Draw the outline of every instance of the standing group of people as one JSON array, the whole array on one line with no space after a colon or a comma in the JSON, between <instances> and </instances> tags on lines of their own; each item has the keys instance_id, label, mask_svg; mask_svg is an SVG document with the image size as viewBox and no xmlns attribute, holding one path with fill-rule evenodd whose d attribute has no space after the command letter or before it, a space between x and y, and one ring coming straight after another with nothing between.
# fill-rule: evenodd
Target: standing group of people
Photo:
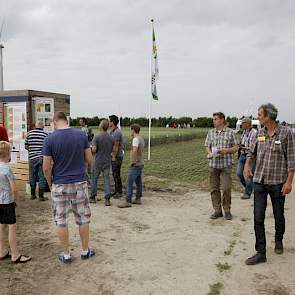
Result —
<instances>
[{"instance_id":1,"label":"standing group of people","mask_svg":"<svg viewBox=\"0 0 295 295\"><path fill-rule=\"evenodd\" d=\"M254 189L254 227L256 239L256 254L246 260L246 265L252 265L266 261L266 246L265 227L264 223L267 204L267 196L270 195L275 221L275 254L282 254L284 250L283 245L283 239L285 231L284 205L286 195L291 192L295 169L295 139L290 128L280 125L277 121L278 109L272 104L268 103L259 107L258 112L258 119L263 127L257 131L252 128L250 118L244 118L242 122L243 132L240 143L238 143L234 131L226 126L225 115L221 112L213 114L214 129L209 131L206 138L205 145L209 162L209 172L211 196L214 211L210 218L215 219L223 217L227 220L232 220L231 209L231 191L232 179L233 155L238 152L239 156L237 174L244 189L242 199L249 199Z\"/></svg>"},{"instance_id":2,"label":"standing group of people","mask_svg":"<svg viewBox=\"0 0 295 295\"><path fill-rule=\"evenodd\" d=\"M62 112L57 112L54 116L53 120L56 130L48 135L43 130L42 124L38 123L37 127L29 132L26 141L26 147L29 153L31 195L31 199L36 199L36 181L39 185L38 196L40 200L45 200L44 194L45 186L49 186L51 193L52 208L58 236L64 252L57 258L62 262L67 264L73 262L69 246L68 217L71 210L74 214L76 224L78 225L81 242L81 259L85 260L95 255L95 249L89 246L89 226L91 215L90 203L88 195L87 172L91 166L92 170L91 201L95 201L97 190L97 180L100 173L104 174L105 204L109 206L111 196L118 198L122 196L121 166L124 154L124 143L123 136L118 126L118 117L114 115L110 116L108 120L102 120L100 127L100 133L93 138L92 133L86 125L85 119L81 119L83 125L81 130L69 127L66 115ZM30 261L32 257L19 254L16 245L16 225L15 208L19 201L15 187L13 173L9 165L11 149L8 141L0 141L0 182L1 186L0 195L0 259L10 258L14 263L24 263ZM137 124L133 124L131 128L132 144L130 154L130 165L127 178L126 199L117 206L123 208L131 207L134 181L137 187L136 198L133 204L141 204L142 190L142 179L144 139L140 136L140 126ZM7 224L9 228L9 241L11 253L4 246L4 231ZM109 176L110 165L112 169L115 183L115 190L111 195ZM110 126L111 132L107 132Z\"/></svg>"},{"instance_id":3,"label":"standing group of people","mask_svg":"<svg viewBox=\"0 0 295 295\"><path fill-rule=\"evenodd\" d=\"M102 173L104 182L105 206L111 206L110 198L118 199L122 197L123 190L122 189L121 168L124 157L125 144L123 134L118 126L119 122L119 118L115 115L111 115L108 120L101 120L99 127L99 132L89 143L91 151L94 156L94 160L92 165L91 186L90 202L95 204L97 200L98 180L99 177ZM131 207L133 191L133 184L136 183L136 198L133 202L135 204L141 204L142 190L142 183L143 157L144 141L140 134L140 126L134 123L131 127L131 133L132 141L130 155L130 166L128 170L126 185L126 199L117 206L120 208L126 208ZM82 131L86 133L86 135L91 134L89 128L87 127L85 118L80 119L80 124L82 127ZM111 168L114 181L114 191L111 193L110 176L110 170Z\"/></svg>"},{"instance_id":4,"label":"standing group of people","mask_svg":"<svg viewBox=\"0 0 295 295\"><path fill-rule=\"evenodd\" d=\"M33 130L28 133L26 143L29 153L31 176L31 198L36 199L36 181L39 181L39 199L44 200L44 192L46 184L50 187L53 213L59 239L64 252L57 258L64 263L72 263L72 258L69 246L68 217L71 210L74 214L76 223L78 225L82 248L81 259L85 260L95 255L95 249L89 246L89 226L91 214L90 202L97 202L97 181L100 174L104 176L105 205L110 206L111 197L120 198L122 194L121 168L124 156L124 141L122 133L118 127L119 119L113 115L99 124L100 132L93 139L92 132L87 126L84 118L80 119L81 130L69 127L66 115L62 112L57 112L54 116L55 131L47 136L41 123ZM240 142L237 141L235 132L226 126L225 114L219 112L213 114L214 128L208 132L205 143L209 165L209 172L212 203L214 211L210 218L215 219L223 217L227 220L231 220L231 194L233 157L235 153L239 154L237 173L244 188L242 199L249 199L254 189L254 227L256 239L256 254L246 260L246 265L252 265L266 261L266 242L264 221L268 194L271 199L275 221L275 254L282 254L284 250L283 243L285 228L284 206L286 195L291 192L295 169L295 141L291 129L281 125L277 121L278 109L273 104L265 104L258 108L258 119L263 127L257 131L252 128L250 118L244 118L242 124L244 130ZM14 263L23 263L30 261L31 257L19 254L16 244L16 227L15 208L18 204L19 200L15 186L13 172L9 166L10 156L10 144L2 139L0 146L0 259L10 258ZM119 204L118 208L130 208L132 203L141 205L144 139L140 136L140 125L132 124L130 132L132 139L130 154L130 162L126 184L126 199ZM5 226L9 226L9 241L11 253L5 248L4 241ZM86 177L89 167L92 167L91 188L90 199L88 195L88 186ZM115 188L112 194L110 187L110 168L114 178ZM137 185L136 198L132 200L134 183Z\"/></svg>"}]
</instances>

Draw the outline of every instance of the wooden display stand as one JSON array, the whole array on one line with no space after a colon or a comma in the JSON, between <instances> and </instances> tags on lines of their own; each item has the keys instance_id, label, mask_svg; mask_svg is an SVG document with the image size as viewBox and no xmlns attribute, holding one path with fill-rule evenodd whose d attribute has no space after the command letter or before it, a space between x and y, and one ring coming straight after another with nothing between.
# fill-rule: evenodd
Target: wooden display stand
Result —
<instances>
[{"instance_id":1,"label":"wooden display stand","mask_svg":"<svg viewBox=\"0 0 295 295\"><path fill-rule=\"evenodd\" d=\"M32 90L18 90L16 91L0 91L0 125L5 127L8 133L9 139L13 147L14 161L10 165L14 172L16 179L16 185L18 190L22 192L26 191L26 185L29 180L29 168L28 161L25 157L24 142L28 131L35 128L35 124L39 121L43 121L45 125L45 131L49 132L53 132L53 114L58 111L63 111L68 117L70 114L70 95Z\"/></svg>"}]
</instances>

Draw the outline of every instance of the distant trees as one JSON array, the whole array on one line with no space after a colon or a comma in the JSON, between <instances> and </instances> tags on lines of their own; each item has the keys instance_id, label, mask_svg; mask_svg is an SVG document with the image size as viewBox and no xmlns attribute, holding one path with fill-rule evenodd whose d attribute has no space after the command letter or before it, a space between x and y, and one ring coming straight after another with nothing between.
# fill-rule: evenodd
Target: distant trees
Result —
<instances>
[{"instance_id":1,"label":"distant trees","mask_svg":"<svg viewBox=\"0 0 295 295\"><path fill-rule=\"evenodd\" d=\"M186 126L202 128L209 128L213 127L213 121L211 117L199 117L194 119L190 117L185 117L175 118L171 116L170 117L166 117L152 118L152 127L166 127L168 124L170 127L175 126L182 126L180 127ZM121 126L126 127L124 126L129 126L134 123L138 123L143 127L148 127L149 122L148 118L142 117L136 118L124 117L120 117L120 122ZM88 126L98 126L103 118L98 118L97 116L92 118L86 118ZM238 118L234 117L227 117L226 120L230 128L235 128ZM70 118L70 126L79 126L79 118Z\"/></svg>"},{"instance_id":2,"label":"distant trees","mask_svg":"<svg viewBox=\"0 0 295 295\"><path fill-rule=\"evenodd\" d=\"M236 126L236 122L237 124L238 118L236 117L227 117L226 120L228 124L228 126L231 128L235 128Z\"/></svg>"},{"instance_id":3,"label":"distant trees","mask_svg":"<svg viewBox=\"0 0 295 295\"><path fill-rule=\"evenodd\" d=\"M208 117L200 117L193 120L193 126L201 128L199 127L213 127L213 119Z\"/></svg>"}]
</instances>

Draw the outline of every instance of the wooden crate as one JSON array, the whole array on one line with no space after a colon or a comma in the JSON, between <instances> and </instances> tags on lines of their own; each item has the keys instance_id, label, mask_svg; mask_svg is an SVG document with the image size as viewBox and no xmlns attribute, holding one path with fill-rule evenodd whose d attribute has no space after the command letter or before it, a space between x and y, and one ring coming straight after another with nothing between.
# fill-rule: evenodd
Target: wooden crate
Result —
<instances>
[{"instance_id":1,"label":"wooden crate","mask_svg":"<svg viewBox=\"0 0 295 295\"><path fill-rule=\"evenodd\" d=\"M26 184L28 183L29 179L29 166L28 162L25 162L19 161L15 164L10 164L10 166L12 169L14 173L16 181L15 180L16 185L16 189L21 192L25 192L26 190Z\"/></svg>"}]
</instances>

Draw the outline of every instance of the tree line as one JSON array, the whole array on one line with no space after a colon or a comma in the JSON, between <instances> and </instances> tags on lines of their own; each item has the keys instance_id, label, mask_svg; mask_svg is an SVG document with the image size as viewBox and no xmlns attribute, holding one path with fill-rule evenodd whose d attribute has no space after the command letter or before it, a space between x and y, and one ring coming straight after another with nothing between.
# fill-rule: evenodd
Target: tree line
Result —
<instances>
[{"instance_id":1,"label":"tree line","mask_svg":"<svg viewBox=\"0 0 295 295\"><path fill-rule=\"evenodd\" d=\"M155 127L181 127L181 128L186 127L205 128L209 128L213 127L213 121L211 117L199 117L194 119L190 117L185 117L175 118L171 116L170 117L166 117L152 118L152 126ZM138 123L143 127L148 127L149 123L148 118L142 117L136 118L124 117L120 117L120 125L123 127L127 127L134 123ZM100 122L105 118L100 118L96 116L91 118L86 118L88 126L99 126ZM235 128L238 118L234 117L227 117L226 120L230 128ZM70 126L79 126L79 118L70 118Z\"/></svg>"}]
</instances>

